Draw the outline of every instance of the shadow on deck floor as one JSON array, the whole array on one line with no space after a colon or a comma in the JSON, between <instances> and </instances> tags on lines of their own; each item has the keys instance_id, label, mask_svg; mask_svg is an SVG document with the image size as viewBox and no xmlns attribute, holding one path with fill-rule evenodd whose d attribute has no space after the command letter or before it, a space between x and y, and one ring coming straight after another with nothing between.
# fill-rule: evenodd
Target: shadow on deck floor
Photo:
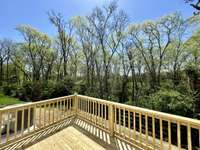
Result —
<instances>
[{"instance_id":1,"label":"shadow on deck floor","mask_svg":"<svg viewBox=\"0 0 200 150\"><path fill-rule=\"evenodd\" d=\"M5 148L5 149L10 150L16 149L37 150L95 150L106 150L104 149L111 150L115 149L120 150L137 150L136 148L116 138L111 137L109 134L102 130L80 119L69 118L71 119L64 120L58 124L52 127L50 127L41 132L39 132L19 142L11 144L10 146Z\"/></svg>"}]
</instances>

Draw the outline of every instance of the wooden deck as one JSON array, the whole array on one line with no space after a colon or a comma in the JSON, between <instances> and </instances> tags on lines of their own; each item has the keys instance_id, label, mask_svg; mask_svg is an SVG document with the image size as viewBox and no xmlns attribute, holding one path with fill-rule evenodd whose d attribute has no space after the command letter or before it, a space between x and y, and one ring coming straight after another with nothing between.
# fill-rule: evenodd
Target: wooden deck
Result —
<instances>
[{"instance_id":1,"label":"wooden deck","mask_svg":"<svg viewBox=\"0 0 200 150\"><path fill-rule=\"evenodd\" d=\"M110 135L104 131L84 121L79 119L75 119L73 124L71 125L73 126L68 126L60 131L48 137L44 136L43 140L40 141L35 143L31 146L25 149L28 150L79 150L114 150L112 149L121 150L139 150L134 147L124 142L119 139L110 137ZM47 132L49 131L44 131Z\"/></svg>"},{"instance_id":2,"label":"wooden deck","mask_svg":"<svg viewBox=\"0 0 200 150\"><path fill-rule=\"evenodd\" d=\"M132 106L117 103L76 94L67 96L23 105L0 109L0 126L4 128L0 128L0 150L31 149L29 150L36 149L40 150L47 149L63 150L68 149L94 149L127 150L146 149L152 150L159 149L186 149L190 150L200 148L200 121L193 119L183 117Z\"/></svg>"},{"instance_id":3,"label":"wooden deck","mask_svg":"<svg viewBox=\"0 0 200 150\"><path fill-rule=\"evenodd\" d=\"M79 131L75 128L71 126L63 130L39 142L28 148L26 149L29 150L95 150L106 150L102 146L95 142L91 139Z\"/></svg>"}]
</instances>

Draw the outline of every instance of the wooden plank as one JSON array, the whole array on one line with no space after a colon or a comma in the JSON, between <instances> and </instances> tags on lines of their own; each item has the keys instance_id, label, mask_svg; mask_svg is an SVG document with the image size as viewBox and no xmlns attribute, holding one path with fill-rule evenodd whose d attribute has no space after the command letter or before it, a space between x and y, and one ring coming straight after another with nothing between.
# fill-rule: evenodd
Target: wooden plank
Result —
<instances>
[{"instance_id":1,"label":"wooden plank","mask_svg":"<svg viewBox=\"0 0 200 150\"><path fill-rule=\"evenodd\" d=\"M2 125L2 112L0 110L0 145L2 142L2 127L1 129Z\"/></svg>"},{"instance_id":2,"label":"wooden plank","mask_svg":"<svg viewBox=\"0 0 200 150\"><path fill-rule=\"evenodd\" d=\"M171 121L169 119L168 124L168 140L169 146L169 150L171 150Z\"/></svg>"},{"instance_id":3,"label":"wooden plank","mask_svg":"<svg viewBox=\"0 0 200 150\"><path fill-rule=\"evenodd\" d=\"M149 144L148 139L148 114L145 114L145 129L146 143L147 148Z\"/></svg>"},{"instance_id":4,"label":"wooden plank","mask_svg":"<svg viewBox=\"0 0 200 150\"><path fill-rule=\"evenodd\" d=\"M30 113L31 109L29 106L28 111L28 134L30 131L30 115L31 111Z\"/></svg>"},{"instance_id":5,"label":"wooden plank","mask_svg":"<svg viewBox=\"0 0 200 150\"><path fill-rule=\"evenodd\" d=\"M152 125L153 139L153 147L155 150L155 117L153 113L152 116Z\"/></svg>"},{"instance_id":6,"label":"wooden plank","mask_svg":"<svg viewBox=\"0 0 200 150\"><path fill-rule=\"evenodd\" d=\"M22 116L21 129L21 136L23 136L24 130L24 107L22 110Z\"/></svg>"},{"instance_id":7,"label":"wooden plank","mask_svg":"<svg viewBox=\"0 0 200 150\"><path fill-rule=\"evenodd\" d=\"M161 117L160 119L160 149L162 150L163 148L163 125Z\"/></svg>"},{"instance_id":8,"label":"wooden plank","mask_svg":"<svg viewBox=\"0 0 200 150\"><path fill-rule=\"evenodd\" d=\"M192 144L191 133L191 129L190 124L188 124L187 129L187 136L188 146L188 150L192 150Z\"/></svg>"},{"instance_id":9,"label":"wooden plank","mask_svg":"<svg viewBox=\"0 0 200 150\"><path fill-rule=\"evenodd\" d=\"M82 133L73 127L69 127L65 129L43 140L26 149L27 150L47 150L45 149L52 150L95 150L105 150L105 148L91 139L87 136Z\"/></svg>"},{"instance_id":10,"label":"wooden plank","mask_svg":"<svg viewBox=\"0 0 200 150\"><path fill-rule=\"evenodd\" d=\"M142 116L140 112L139 115L139 125L140 139L140 143L142 143Z\"/></svg>"},{"instance_id":11,"label":"wooden plank","mask_svg":"<svg viewBox=\"0 0 200 150\"><path fill-rule=\"evenodd\" d=\"M178 149L181 150L181 134L180 123L178 121L177 126L177 133L178 145Z\"/></svg>"},{"instance_id":12,"label":"wooden plank","mask_svg":"<svg viewBox=\"0 0 200 150\"><path fill-rule=\"evenodd\" d=\"M8 118L7 122L6 135L6 142L8 142L10 138L10 122L12 118L10 118L11 112L7 112L7 116Z\"/></svg>"},{"instance_id":13,"label":"wooden plank","mask_svg":"<svg viewBox=\"0 0 200 150\"><path fill-rule=\"evenodd\" d=\"M15 121L14 134L14 135L15 140L17 135L17 131L18 119L18 110L16 110L15 113ZM0 132L0 134L1 134L1 133Z\"/></svg>"}]
</instances>

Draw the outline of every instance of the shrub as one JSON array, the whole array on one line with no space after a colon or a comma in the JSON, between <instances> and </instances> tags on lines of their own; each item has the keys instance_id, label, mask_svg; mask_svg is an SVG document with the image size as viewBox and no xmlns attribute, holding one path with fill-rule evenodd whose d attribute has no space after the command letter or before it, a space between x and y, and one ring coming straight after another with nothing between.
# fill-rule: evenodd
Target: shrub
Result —
<instances>
[{"instance_id":1,"label":"shrub","mask_svg":"<svg viewBox=\"0 0 200 150\"><path fill-rule=\"evenodd\" d=\"M174 114L186 116L190 116L191 118L191 113L192 115L194 111L193 108L194 108L193 99L192 95L191 95L187 93L183 94L179 92L176 90L164 89L160 89L160 90L153 94L145 97L137 103L138 106L143 107L144 107L160 111Z\"/></svg>"},{"instance_id":2,"label":"shrub","mask_svg":"<svg viewBox=\"0 0 200 150\"><path fill-rule=\"evenodd\" d=\"M51 81L44 85L43 87L42 98L45 99L58 97L63 96L69 95L73 93L74 92L73 88L74 90L74 85L75 85L74 81L68 78L65 79L58 82L55 82Z\"/></svg>"},{"instance_id":3,"label":"shrub","mask_svg":"<svg viewBox=\"0 0 200 150\"><path fill-rule=\"evenodd\" d=\"M13 84L8 84L10 85L5 84L7 85L3 85L2 90L5 95L14 96L16 91L17 91L17 85Z\"/></svg>"}]
</instances>

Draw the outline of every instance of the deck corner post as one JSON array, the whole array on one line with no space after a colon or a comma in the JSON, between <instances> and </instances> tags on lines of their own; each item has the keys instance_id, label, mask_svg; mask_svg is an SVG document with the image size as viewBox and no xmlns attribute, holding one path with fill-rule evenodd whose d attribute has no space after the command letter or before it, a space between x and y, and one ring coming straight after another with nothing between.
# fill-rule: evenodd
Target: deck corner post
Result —
<instances>
[{"instance_id":1,"label":"deck corner post","mask_svg":"<svg viewBox=\"0 0 200 150\"><path fill-rule=\"evenodd\" d=\"M74 107L75 115L79 114L77 113L78 109L78 93L76 91L74 94Z\"/></svg>"},{"instance_id":2,"label":"deck corner post","mask_svg":"<svg viewBox=\"0 0 200 150\"><path fill-rule=\"evenodd\" d=\"M109 104L109 118L108 116L109 122L109 126L110 136L114 136L114 108L113 104Z\"/></svg>"}]
</instances>

